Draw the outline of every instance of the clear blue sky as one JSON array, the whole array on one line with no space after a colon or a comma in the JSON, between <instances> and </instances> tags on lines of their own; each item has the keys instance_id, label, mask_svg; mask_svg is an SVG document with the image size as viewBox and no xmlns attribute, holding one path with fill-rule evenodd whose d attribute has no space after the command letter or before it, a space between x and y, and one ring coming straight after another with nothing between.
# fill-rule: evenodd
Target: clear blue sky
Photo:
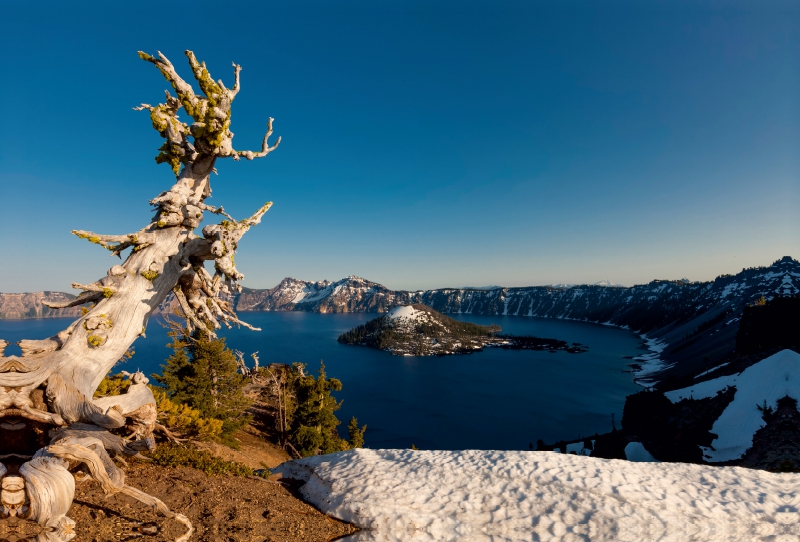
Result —
<instances>
[{"instance_id":1,"label":"clear blue sky","mask_svg":"<svg viewBox=\"0 0 800 542\"><path fill-rule=\"evenodd\" d=\"M131 111L139 102L159 103L167 85L155 67L138 59L135 51L164 52L188 79L183 49L193 49L216 77L232 82L231 60L242 65L242 90L234 104L232 129L236 148L258 148L269 115L284 143L261 161L219 164L211 202L243 217L267 200L276 202L262 224L243 239L237 261L247 287L273 287L282 277L334 280L354 274L401 289L496 284L511 286L608 280L629 285L663 277L703 280L800 253L800 6L797 2L574 1L530 2L365 2L25 2L5 0L0 19L2 87L0 254L0 291L69 290L69 283L95 281L113 263L105 251L69 235L71 228L123 234L143 227L152 215L147 201L172 184L170 169L153 161L161 141L145 113Z\"/></svg>"}]
</instances>

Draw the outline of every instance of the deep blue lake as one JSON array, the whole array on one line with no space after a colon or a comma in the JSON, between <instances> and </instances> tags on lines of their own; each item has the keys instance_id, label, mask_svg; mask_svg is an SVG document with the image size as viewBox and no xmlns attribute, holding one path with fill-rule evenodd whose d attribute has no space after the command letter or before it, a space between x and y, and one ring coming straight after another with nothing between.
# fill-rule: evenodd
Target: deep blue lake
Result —
<instances>
[{"instance_id":1,"label":"deep blue lake","mask_svg":"<svg viewBox=\"0 0 800 542\"><path fill-rule=\"evenodd\" d=\"M377 316L373 314L320 314L297 312L257 312L239 314L245 321L263 329L259 332L237 329L224 331L229 347L244 351L249 362L252 351L259 351L262 364L304 362L314 374L323 359L329 376L341 379L344 389L335 396L345 401L337 415L343 423L340 433L346 438L346 425L352 415L368 426L365 445L372 448L409 448L413 442L419 449L525 449L539 438L549 442L610 431L612 413L619 422L626 396L640 389L633 381L625 357L643 353L642 340L629 331L595 324L527 317L451 315L458 319L483 324L499 324L505 333L535 335L588 345L590 351L580 354L504 350L489 348L475 354L440 357L400 357L368 348L343 345L335 341L340 334ZM147 337L134 343L135 356L114 370L142 370L147 374L160 371L160 365L170 353L166 331L153 319L148 327ZM41 339L52 335L68 326L70 319L43 319L39 320L0 321L0 338L13 342L23 339ZM6 348L6 354L19 354L19 348L15 344Z\"/></svg>"}]
</instances>

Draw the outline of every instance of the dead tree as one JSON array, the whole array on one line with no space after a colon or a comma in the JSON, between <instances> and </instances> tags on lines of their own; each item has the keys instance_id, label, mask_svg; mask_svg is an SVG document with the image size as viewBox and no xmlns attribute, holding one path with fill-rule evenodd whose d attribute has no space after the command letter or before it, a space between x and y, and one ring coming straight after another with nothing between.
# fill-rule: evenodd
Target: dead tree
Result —
<instances>
[{"instance_id":1,"label":"dead tree","mask_svg":"<svg viewBox=\"0 0 800 542\"><path fill-rule=\"evenodd\" d=\"M132 384L127 394L95 400L91 399L100 382L139 336L143 336L149 317L170 292L174 293L190 328L207 329L211 335L223 325L252 327L240 320L232 309L230 293L240 289L239 282L243 277L234 264L234 254L244 233L259 222L272 203L263 204L251 217L239 221L205 202L211 194L210 176L219 158L252 159L266 156L279 145L269 145L273 118L269 119L260 151L235 150L230 126L231 103L240 89L240 66L233 64L234 83L231 89L211 77L204 63L199 63L191 51L185 52L201 93L197 94L162 53L155 57L139 51L140 58L156 66L170 84L176 96L167 91L164 103L154 106L145 103L135 109L148 111L153 126L165 140L155 161L169 164L176 176L173 186L152 200L156 216L141 230L123 235L109 235L77 230L72 233L121 257L129 249L123 263L111 267L105 276L87 284L73 283L73 287L84 291L76 299L49 305L54 308L84 305L87 311L63 331L48 339L19 341L22 356L3 356L4 340L0 342L0 517L14 516L35 521L48 530L36 540L57 542L73 539L74 521L66 516L74 495L73 470L84 469L110 494L124 493L187 525L189 531L179 540L188 540L193 528L187 518L170 511L161 501L125 484L125 475L110 458L115 454L132 455L154 446L155 402L141 372L130 376ZM195 232L208 212L224 219L205 226L199 236ZM213 276L204 269L205 261L213 261ZM178 114L181 109L193 120L184 123ZM108 430L126 428L126 436L118 436Z\"/></svg>"},{"instance_id":2,"label":"dead tree","mask_svg":"<svg viewBox=\"0 0 800 542\"><path fill-rule=\"evenodd\" d=\"M254 376L249 368L248 368L244 359L244 352L237 350L233 350L237 360L237 368L241 373L244 377L250 377Z\"/></svg>"}]
</instances>

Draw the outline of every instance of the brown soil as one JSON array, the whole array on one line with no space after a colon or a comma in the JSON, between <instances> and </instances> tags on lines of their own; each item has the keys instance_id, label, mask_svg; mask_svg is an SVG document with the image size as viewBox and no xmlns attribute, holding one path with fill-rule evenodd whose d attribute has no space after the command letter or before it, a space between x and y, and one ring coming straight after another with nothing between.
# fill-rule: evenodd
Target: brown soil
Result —
<instances>
[{"instance_id":1,"label":"brown soil","mask_svg":"<svg viewBox=\"0 0 800 542\"><path fill-rule=\"evenodd\" d=\"M265 440L265 435L250 425L243 430L237 432L234 436L240 443L239 449L236 450L222 444L211 442L192 442L196 447L207 451L224 460L238 462L254 469L271 468L291 459L284 449Z\"/></svg>"},{"instance_id":2,"label":"brown soil","mask_svg":"<svg viewBox=\"0 0 800 542\"><path fill-rule=\"evenodd\" d=\"M126 471L128 484L161 499L173 510L188 516L196 529L191 542L261 542L274 541L299 542L330 541L356 531L355 527L324 515L297 497L296 489L282 481L237 477L208 476L192 468L166 468L135 462ZM100 542L133 540L152 542L171 541L187 531L183 524L157 515L148 508L127 496L117 495L105 498L98 484L93 481L78 483L74 503L68 515L77 521L75 542Z\"/></svg>"},{"instance_id":3,"label":"brown soil","mask_svg":"<svg viewBox=\"0 0 800 542\"><path fill-rule=\"evenodd\" d=\"M208 475L190 467L170 468L134 461L126 470L127 484L142 490L162 500L171 510L187 515L196 530L190 542L327 542L355 532L355 527L325 515L303 501L297 490L299 485L287 480ZM185 526L179 522L161 517L133 499L121 495L105 498L98 484L92 480L78 485L73 506L68 515L77 521L75 542L107 542L112 540L146 542L172 541L186 532ZM238 451L217 443L190 442L195 446L226 460L239 462L255 469L270 468L291 459L284 449L268 441L275 437L269 432L274 425L268 388L254 384L248 392L255 401L250 410L255 422L233 436L240 442Z\"/></svg>"},{"instance_id":4,"label":"brown soil","mask_svg":"<svg viewBox=\"0 0 800 542\"><path fill-rule=\"evenodd\" d=\"M189 542L328 542L355 532L358 528L325 515L303 501L299 495L297 483L287 480L208 475L189 467L169 468L133 460L126 469L126 483L162 500L171 510L187 515L196 530ZM160 516L132 498L122 495L105 497L97 482L89 481L78 483L72 509L66 514L77 522L75 542L95 542L122 541L151 542L172 541L186 532L186 526L176 521ZM245 392L255 401L249 410L254 422L233 436L240 442L238 451L218 443L194 442L188 443L224 459L244 464L254 469L270 468L291 459L284 449L268 441L278 439L274 432L275 401L268 384L250 384ZM0 524L0 540L5 540L6 530L15 535L39 532L37 525L24 523L7 526Z\"/></svg>"}]
</instances>

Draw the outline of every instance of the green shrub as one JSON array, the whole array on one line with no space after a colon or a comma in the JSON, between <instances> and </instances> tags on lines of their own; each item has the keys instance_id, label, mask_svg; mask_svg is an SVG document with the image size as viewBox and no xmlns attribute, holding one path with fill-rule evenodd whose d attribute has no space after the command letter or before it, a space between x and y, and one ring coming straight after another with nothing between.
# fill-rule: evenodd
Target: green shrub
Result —
<instances>
[{"instance_id":1,"label":"green shrub","mask_svg":"<svg viewBox=\"0 0 800 542\"><path fill-rule=\"evenodd\" d=\"M185 405L199 412L199 418L221 422L217 438L232 446L237 446L232 434L249 423L251 419L245 412L252 402L243 393L243 388L248 382L247 378L238 373L237 361L233 352L225 346L225 339L212 339L206 334L197 331L189 337L184 329L182 332L172 332L173 342L171 346L174 352L162 367L162 375L153 374L153 378L164 387L169 400L175 405ZM217 432L217 424L208 427L206 431ZM180 412L171 412L171 416L180 416Z\"/></svg>"},{"instance_id":2,"label":"green shrub","mask_svg":"<svg viewBox=\"0 0 800 542\"><path fill-rule=\"evenodd\" d=\"M94 397L114 396L126 393L131 383L129 379L120 373L115 375L109 375L103 378L94 394Z\"/></svg>"},{"instance_id":3,"label":"green shrub","mask_svg":"<svg viewBox=\"0 0 800 542\"><path fill-rule=\"evenodd\" d=\"M258 475L264 477L270 476L270 472L266 469L257 471L245 465L236 462L223 460L204 450L200 450L190 446L169 443L161 445L154 451L147 454L155 464L166 467L191 467L199 470L208 475L251 476Z\"/></svg>"},{"instance_id":4,"label":"green shrub","mask_svg":"<svg viewBox=\"0 0 800 542\"><path fill-rule=\"evenodd\" d=\"M157 388L151 388L156 400L159 420L167 427L175 430L185 436L189 436L208 441L222 441L227 440L223 434L223 421L211 418L204 418L201 412L183 403L179 404L172 401L168 396L165 390Z\"/></svg>"}]
</instances>

